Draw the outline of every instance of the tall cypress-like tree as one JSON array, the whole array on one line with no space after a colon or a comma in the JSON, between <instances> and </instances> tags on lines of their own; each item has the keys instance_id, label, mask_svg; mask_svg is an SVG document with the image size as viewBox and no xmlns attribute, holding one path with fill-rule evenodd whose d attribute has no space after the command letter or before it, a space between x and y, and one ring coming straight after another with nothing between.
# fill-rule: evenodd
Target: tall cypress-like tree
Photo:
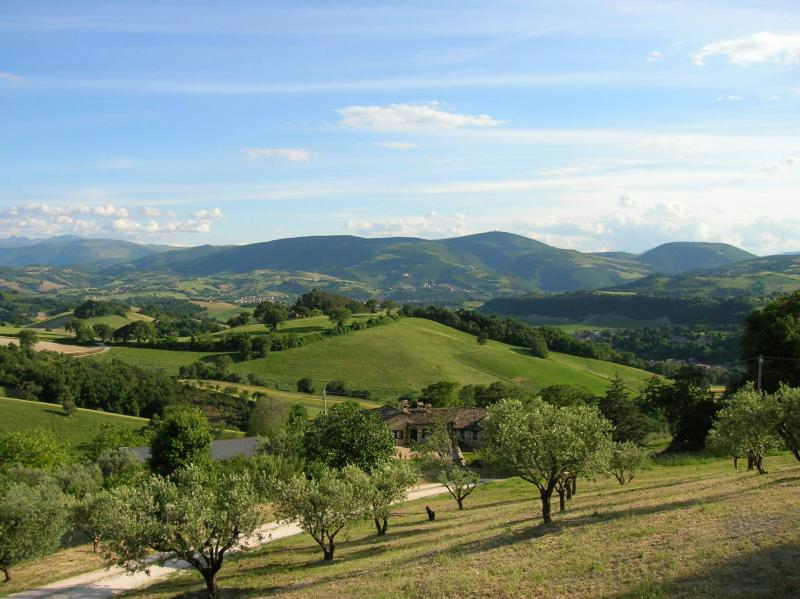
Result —
<instances>
[{"instance_id":1,"label":"tall cypress-like tree","mask_svg":"<svg viewBox=\"0 0 800 599\"><path fill-rule=\"evenodd\" d=\"M627 391L624 381L619 375L615 374L605 394L600 400L598 406L604 417L611 421L615 428L612 434L614 442L624 442L629 441L639 444L644 442L648 427L646 418L639 410Z\"/></svg>"}]
</instances>

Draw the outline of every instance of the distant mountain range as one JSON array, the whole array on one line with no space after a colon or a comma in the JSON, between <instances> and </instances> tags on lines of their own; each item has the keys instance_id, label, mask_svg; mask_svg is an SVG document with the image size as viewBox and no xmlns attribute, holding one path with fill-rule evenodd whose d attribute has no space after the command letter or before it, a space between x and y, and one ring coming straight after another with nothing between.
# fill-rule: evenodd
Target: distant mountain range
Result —
<instances>
[{"instance_id":1,"label":"distant mountain range","mask_svg":"<svg viewBox=\"0 0 800 599\"><path fill-rule=\"evenodd\" d=\"M119 240L97 239L87 239L70 236L63 236L42 240L34 240L23 237L14 237L0 240L0 266L10 266L14 267L36 265L55 267L97 265L109 265L137 259L154 253L174 249L168 246L145 245Z\"/></svg>"},{"instance_id":2,"label":"distant mountain range","mask_svg":"<svg viewBox=\"0 0 800 599\"><path fill-rule=\"evenodd\" d=\"M238 246L202 246L187 248L138 244L124 241L67 237L38 240L15 238L0 240L0 266L15 267L38 265L45 267L70 267L89 273L99 281L138 276L145 272L180 278L264 276L268 273L286 273L316 280L331 277L343 285L402 299L426 298L479 298L526 293L551 293L610 288L625 291L672 293L672 288L684 288L697 277L738 278L776 272L793 279L800 257L788 255L761 258L728 244L681 242L664 244L639 255L626 252L586 253L554 247L526 237L502 232L491 232L439 240L403 237L387 238L363 238L352 236L319 236L292 238Z\"/></svg>"}]
</instances>

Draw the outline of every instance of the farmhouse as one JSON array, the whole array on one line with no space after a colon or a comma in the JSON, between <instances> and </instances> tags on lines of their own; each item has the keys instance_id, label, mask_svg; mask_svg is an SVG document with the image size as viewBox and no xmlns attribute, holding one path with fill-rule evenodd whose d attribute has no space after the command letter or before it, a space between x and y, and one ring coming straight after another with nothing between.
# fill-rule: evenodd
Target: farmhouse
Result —
<instances>
[{"instance_id":1,"label":"farmhouse","mask_svg":"<svg viewBox=\"0 0 800 599\"><path fill-rule=\"evenodd\" d=\"M408 401L403 400L400 408L387 405L377 408L376 411L392 432L397 446L408 446L425 440L431 433L437 421L442 420L446 425L452 437L461 449L470 450L475 449L480 446L480 435L481 423L486 415L486 410L482 408L466 407L434 408L427 404L413 408L409 407Z\"/></svg>"}]
</instances>

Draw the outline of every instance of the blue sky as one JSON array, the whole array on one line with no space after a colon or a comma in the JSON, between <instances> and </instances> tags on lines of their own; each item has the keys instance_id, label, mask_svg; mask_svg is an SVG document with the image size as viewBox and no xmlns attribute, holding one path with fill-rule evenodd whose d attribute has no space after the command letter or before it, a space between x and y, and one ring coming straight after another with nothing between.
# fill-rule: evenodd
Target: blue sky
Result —
<instances>
[{"instance_id":1,"label":"blue sky","mask_svg":"<svg viewBox=\"0 0 800 599\"><path fill-rule=\"evenodd\" d=\"M0 236L73 234L169 244L240 243L311 234L404 235L434 238L498 229L581 250L642 250L670 240L725 241L761 254L800 250L800 19L796 2L693 1L535 2L409 1L293 2L4 2L0 14Z\"/></svg>"}]
</instances>

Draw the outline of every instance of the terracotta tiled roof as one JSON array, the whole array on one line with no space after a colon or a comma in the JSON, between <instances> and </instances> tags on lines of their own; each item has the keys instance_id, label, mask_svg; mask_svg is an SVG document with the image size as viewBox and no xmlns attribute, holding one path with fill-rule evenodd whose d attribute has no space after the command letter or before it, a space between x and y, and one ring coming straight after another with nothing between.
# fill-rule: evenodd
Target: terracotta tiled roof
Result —
<instances>
[{"instance_id":1,"label":"terracotta tiled roof","mask_svg":"<svg viewBox=\"0 0 800 599\"><path fill-rule=\"evenodd\" d=\"M380 417L384 420L404 414L411 425L433 425L437 420L442 419L454 429L468 428L477 424L486 416L486 410L482 408L463 407L443 408L412 408L406 413L391 406L384 406L376 409Z\"/></svg>"}]
</instances>

